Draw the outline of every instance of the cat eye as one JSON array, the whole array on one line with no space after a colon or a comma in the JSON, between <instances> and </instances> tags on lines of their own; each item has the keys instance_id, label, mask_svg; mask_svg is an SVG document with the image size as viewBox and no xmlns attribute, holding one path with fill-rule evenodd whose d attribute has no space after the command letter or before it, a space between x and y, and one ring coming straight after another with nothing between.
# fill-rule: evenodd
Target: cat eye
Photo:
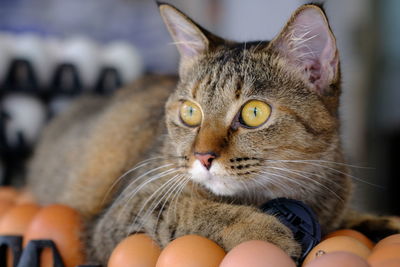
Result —
<instances>
[{"instance_id":1,"label":"cat eye","mask_svg":"<svg viewBox=\"0 0 400 267\"><path fill-rule=\"evenodd\" d=\"M240 117L239 116L240 123L244 124L243 125L251 128L258 127L262 125L267 121L270 116L271 112L271 107L267 104L261 101L257 100L251 100L245 104L241 110Z\"/></svg>"},{"instance_id":2,"label":"cat eye","mask_svg":"<svg viewBox=\"0 0 400 267\"><path fill-rule=\"evenodd\" d=\"M194 127L199 126L202 120L202 113L199 106L196 104L190 101L186 101L182 103L180 110L180 117L183 123L187 125L187 126Z\"/></svg>"}]
</instances>

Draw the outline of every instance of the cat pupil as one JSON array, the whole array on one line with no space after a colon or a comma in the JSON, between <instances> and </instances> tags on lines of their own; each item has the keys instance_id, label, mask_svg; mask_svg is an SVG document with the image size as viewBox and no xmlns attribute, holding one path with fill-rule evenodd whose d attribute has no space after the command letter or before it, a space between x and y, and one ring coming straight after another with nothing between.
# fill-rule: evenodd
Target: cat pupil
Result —
<instances>
[{"instance_id":1,"label":"cat pupil","mask_svg":"<svg viewBox=\"0 0 400 267\"><path fill-rule=\"evenodd\" d=\"M189 107L189 113L191 117L193 114L193 108L191 107Z\"/></svg>"},{"instance_id":2,"label":"cat pupil","mask_svg":"<svg viewBox=\"0 0 400 267\"><path fill-rule=\"evenodd\" d=\"M253 111L254 112L254 116L257 117L257 113L258 111L256 107L255 107Z\"/></svg>"}]
</instances>

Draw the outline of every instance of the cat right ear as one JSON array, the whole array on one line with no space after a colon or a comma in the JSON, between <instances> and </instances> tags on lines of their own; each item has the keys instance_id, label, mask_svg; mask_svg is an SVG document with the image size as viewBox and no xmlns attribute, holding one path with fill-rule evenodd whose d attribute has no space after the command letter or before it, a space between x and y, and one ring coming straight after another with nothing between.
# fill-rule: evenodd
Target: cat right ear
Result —
<instances>
[{"instance_id":1,"label":"cat right ear","mask_svg":"<svg viewBox=\"0 0 400 267\"><path fill-rule=\"evenodd\" d=\"M304 76L314 90L323 95L331 93L330 85L339 82L339 60L336 46L336 42L323 9L316 5L304 5L297 9L281 32L269 45L275 49L281 54L285 56Z\"/></svg>"},{"instance_id":2,"label":"cat right ear","mask_svg":"<svg viewBox=\"0 0 400 267\"><path fill-rule=\"evenodd\" d=\"M168 4L160 3L159 6L160 13L176 45L181 56L181 63L187 63L191 62L195 59L201 54L207 51L209 47L209 41L202 29L194 22L183 13L174 7Z\"/></svg>"}]
</instances>

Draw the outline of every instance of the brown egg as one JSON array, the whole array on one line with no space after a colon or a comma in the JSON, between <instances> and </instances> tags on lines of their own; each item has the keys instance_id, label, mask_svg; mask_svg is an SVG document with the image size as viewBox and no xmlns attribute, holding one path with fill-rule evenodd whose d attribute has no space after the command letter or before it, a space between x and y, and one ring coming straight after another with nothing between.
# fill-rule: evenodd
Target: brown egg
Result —
<instances>
[{"instance_id":1,"label":"brown egg","mask_svg":"<svg viewBox=\"0 0 400 267\"><path fill-rule=\"evenodd\" d=\"M16 205L9 209L7 213L2 216L0 220L0 235L24 235L25 232L31 221L38 211L40 210L40 206L33 204L23 204L19 205Z\"/></svg>"},{"instance_id":2,"label":"brown egg","mask_svg":"<svg viewBox=\"0 0 400 267\"><path fill-rule=\"evenodd\" d=\"M391 235L379 241L376 245L373 250L375 250L379 249L384 246L391 244L399 243L400 245L400 234L393 234L395 235Z\"/></svg>"},{"instance_id":3,"label":"brown egg","mask_svg":"<svg viewBox=\"0 0 400 267\"><path fill-rule=\"evenodd\" d=\"M21 191L17 198L15 200L16 204L34 203L36 203L36 201L34 197L29 191L25 190L24 190L22 191Z\"/></svg>"},{"instance_id":4,"label":"brown egg","mask_svg":"<svg viewBox=\"0 0 400 267\"><path fill-rule=\"evenodd\" d=\"M313 260L306 265L306 267L370 267L368 263L365 259L358 256L352 253L347 252L343 251L336 251L321 256Z\"/></svg>"},{"instance_id":5,"label":"brown egg","mask_svg":"<svg viewBox=\"0 0 400 267\"><path fill-rule=\"evenodd\" d=\"M247 266L256 267L295 267L296 265L292 259L281 249L275 245L271 243L263 241L255 240L244 242L234 248L226 255L221 264L220 267L243 267Z\"/></svg>"},{"instance_id":6,"label":"brown egg","mask_svg":"<svg viewBox=\"0 0 400 267\"><path fill-rule=\"evenodd\" d=\"M370 249L372 249L373 248L375 244L367 237L363 234L357 231L350 229L341 229L343 230L338 230L331 233L325 236L323 240L336 236L347 236L352 237L358 240L364 244Z\"/></svg>"},{"instance_id":7,"label":"brown egg","mask_svg":"<svg viewBox=\"0 0 400 267\"><path fill-rule=\"evenodd\" d=\"M14 206L14 201L7 200L1 199L0 200L0 219L6 212L7 214L8 210Z\"/></svg>"},{"instance_id":8,"label":"brown egg","mask_svg":"<svg viewBox=\"0 0 400 267\"><path fill-rule=\"evenodd\" d=\"M196 235L187 235L176 239L169 244L161 253L157 262L156 267L218 267L225 255L225 251L214 242L206 238Z\"/></svg>"},{"instance_id":9,"label":"brown egg","mask_svg":"<svg viewBox=\"0 0 400 267\"><path fill-rule=\"evenodd\" d=\"M7 212L2 216L0 216L0 235L23 235L33 217L37 213L40 208L38 205L31 204L25 205L15 205L11 202L6 200L2 200L1 202L7 202L11 205L7 207ZM13 267L13 262L11 250L7 249L7 267Z\"/></svg>"},{"instance_id":10,"label":"brown egg","mask_svg":"<svg viewBox=\"0 0 400 267\"><path fill-rule=\"evenodd\" d=\"M16 198L18 197L19 193L15 188L8 186L0 186L0 200L4 200L15 201Z\"/></svg>"},{"instance_id":11,"label":"brown egg","mask_svg":"<svg viewBox=\"0 0 400 267\"><path fill-rule=\"evenodd\" d=\"M390 244L387 244L378 248L379 249L374 249L370 256L368 257L368 261L372 264L376 264L379 262L385 261L387 260L396 259L400 260L400 243L394 243Z\"/></svg>"},{"instance_id":12,"label":"brown egg","mask_svg":"<svg viewBox=\"0 0 400 267\"><path fill-rule=\"evenodd\" d=\"M318 256L336 251L344 251L352 253L357 255L363 258L367 258L371 251L368 247L356 239L351 237L345 236L335 236L330 238L323 241L313 248L307 256L304 261L302 266L305 266L309 262Z\"/></svg>"},{"instance_id":13,"label":"brown egg","mask_svg":"<svg viewBox=\"0 0 400 267\"><path fill-rule=\"evenodd\" d=\"M129 267L154 267L161 252L161 250L159 247L151 238L144 234L136 234L128 237L121 241L113 251L108 262L108 267L122 267L120 266Z\"/></svg>"},{"instance_id":14,"label":"brown egg","mask_svg":"<svg viewBox=\"0 0 400 267\"><path fill-rule=\"evenodd\" d=\"M373 267L400 267L400 259L391 259L387 260L381 261L374 263L370 263L370 266Z\"/></svg>"},{"instance_id":15,"label":"brown egg","mask_svg":"<svg viewBox=\"0 0 400 267\"><path fill-rule=\"evenodd\" d=\"M24 236L24 247L31 239L50 239L54 241L58 248L66 267L72 267L84 263L83 247L79 238L82 227L81 219L79 214L76 210L64 205L51 205L42 208L36 215L31 222ZM46 259L48 265L49 259ZM45 254L49 254L47 251Z\"/></svg>"}]
</instances>

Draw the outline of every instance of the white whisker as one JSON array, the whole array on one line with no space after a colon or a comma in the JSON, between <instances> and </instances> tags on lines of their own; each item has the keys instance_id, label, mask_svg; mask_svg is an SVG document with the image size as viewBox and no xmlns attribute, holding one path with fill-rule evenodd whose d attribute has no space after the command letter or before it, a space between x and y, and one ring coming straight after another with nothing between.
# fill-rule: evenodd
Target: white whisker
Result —
<instances>
[{"instance_id":1,"label":"white whisker","mask_svg":"<svg viewBox=\"0 0 400 267\"><path fill-rule=\"evenodd\" d=\"M163 202L162 206L161 206L154 225L154 228L156 228L158 224L161 214L170 197L174 195L175 190L177 190L178 186L181 182L184 175L179 175L169 186L169 187L165 193L163 190L163 194L162 197L157 200L157 197L151 204L147 212L141 218L143 222L149 217L153 214L154 210ZM154 204L156 200L157 202L158 203Z\"/></svg>"},{"instance_id":2,"label":"white whisker","mask_svg":"<svg viewBox=\"0 0 400 267\"><path fill-rule=\"evenodd\" d=\"M166 157L154 157L142 161L136 164L135 166L124 173L114 181L110 187L105 194L103 199L102 202L103 205L105 201L108 196L111 192L114 187L125 177L129 174L140 168L152 163L151 161L161 159Z\"/></svg>"},{"instance_id":3,"label":"white whisker","mask_svg":"<svg viewBox=\"0 0 400 267\"><path fill-rule=\"evenodd\" d=\"M140 224L142 228L143 225L143 221L141 217L141 215L146 206L157 194L165 192L163 191L168 188L171 183L172 183L182 175L183 174L178 174L170 178L165 182L156 190L152 193L142 205L140 210L139 211L136 215L135 219L131 225L134 226L139 219L140 219ZM155 202L157 200L153 200L153 201L151 204Z\"/></svg>"},{"instance_id":4,"label":"white whisker","mask_svg":"<svg viewBox=\"0 0 400 267\"><path fill-rule=\"evenodd\" d=\"M117 199L120 201L124 201L125 203L125 205L123 209L121 210L119 215L126 210L126 208L128 204L135 196L141 190L146 186L151 183L160 179L168 175L178 172L179 170L174 169L170 169L152 177L148 179L144 182L138 187L134 190L131 192L127 193L126 197L125 194L121 194L119 198ZM124 191L128 191L126 188Z\"/></svg>"},{"instance_id":5,"label":"white whisker","mask_svg":"<svg viewBox=\"0 0 400 267\"><path fill-rule=\"evenodd\" d=\"M325 185L320 182L309 177L295 172L291 170L285 169L281 169L281 171L285 171L289 173L291 173L312 182L317 185L325 189L336 197L341 201L344 202L344 199L341 197L334 191ZM282 176L282 175L270 172L269 171L270 174L275 175L278 177L283 178L289 180L294 183L300 186L300 187L307 188L307 184L305 183L300 182L300 181L286 176Z\"/></svg>"}]
</instances>

